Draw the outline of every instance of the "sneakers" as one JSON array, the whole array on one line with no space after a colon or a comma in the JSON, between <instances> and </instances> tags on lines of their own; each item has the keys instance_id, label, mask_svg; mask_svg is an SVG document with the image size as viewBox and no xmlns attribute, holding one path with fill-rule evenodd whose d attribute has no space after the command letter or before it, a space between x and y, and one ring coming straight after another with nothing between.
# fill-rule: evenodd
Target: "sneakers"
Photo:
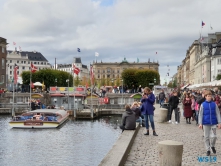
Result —
<instances>
[{"instance_id":1,"label":"sneakers","mask_svg":"<svg viewBox=\"0 0 221 166\"><path fill-rule=\"evenodd\" d=\"M206 155L207 153L207 156L210 156L210 151L207 151Z\"/></svg>"},{"instance_id":2,"label":"sneakers","mask_svg":"<svg viewBox=\"0 0 221 166\"><path fill-rule=\"evenodd\" d=\"M176 124L178 124L177 120L175 123Z\"/></svg>"},{"instance_id":3,"label":"sneakers","mask_svg":"<svg viewBox=\"0 0 221 166\"><path fill-rule=\"evenodd\" d=\"M216 152L215 147L211 147L213 153L216 154Z\"/></svg>"},{"instance_id":4,"label":"sneakers","mask_svg":"<svg viewBox=\"0 0 221 166\"><path fill-rule=\"evenodd\" d=\"M167 122L171 123L173 121L170 120Z\"/></svg>"}]
</instances>

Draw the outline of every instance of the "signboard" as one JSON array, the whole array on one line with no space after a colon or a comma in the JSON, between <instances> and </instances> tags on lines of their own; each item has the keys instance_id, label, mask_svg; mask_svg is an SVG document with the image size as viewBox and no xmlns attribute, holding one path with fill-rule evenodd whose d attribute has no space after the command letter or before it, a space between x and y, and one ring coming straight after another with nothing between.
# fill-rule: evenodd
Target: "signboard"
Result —
<instances>
[{"instance_id":1,"label":"signboard","mask_svg":"<svg viewBox=\"0 0 221 166\"><path fill-rule=\"evenodd\" d=\"M154 83L149 83L149 85L154 85Z\"/></svg>"},{"instance_id":2,"label":"signboard","mask_svg":"<svg viewBox=\"0 0 221 166\"><path fill-rule=\"evenodd\" d=\"M77 88L69 87L50 87L50 93L65 93L74 94L72 93L77 94L85 94L86 92L86 88L84 87L75 87Z\"/></svg>"}]
</instances>

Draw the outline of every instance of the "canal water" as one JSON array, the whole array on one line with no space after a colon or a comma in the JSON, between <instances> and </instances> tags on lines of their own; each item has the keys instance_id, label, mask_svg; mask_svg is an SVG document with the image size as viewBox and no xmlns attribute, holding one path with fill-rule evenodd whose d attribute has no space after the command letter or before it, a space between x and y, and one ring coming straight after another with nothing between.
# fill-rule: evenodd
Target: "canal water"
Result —
<instances>
[{"instance_id":1,"label":"canal water","mask_svg":"<svg viewBox=\"0 0 221 166\"><path fill-rule=\"evenodd\" d=\"M77 120L77 121L70 119L60 128L54 129L14 129L9 126L8 123L11 117L9 116L4 116L0 115L0 166L97 166L108 152L118 138L121 133L119 126L121 120L121 116L106 116L94 121Z\"/></svg>"}]
</instances>

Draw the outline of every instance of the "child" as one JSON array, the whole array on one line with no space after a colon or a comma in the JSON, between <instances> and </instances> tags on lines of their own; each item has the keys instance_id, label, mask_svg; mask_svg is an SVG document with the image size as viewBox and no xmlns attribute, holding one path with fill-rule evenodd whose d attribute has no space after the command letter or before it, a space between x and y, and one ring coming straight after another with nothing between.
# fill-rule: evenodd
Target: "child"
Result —
<instances>
[{"instance_id":1,"label":"child","mask_svg":"<svg viewBox=\"0 0 221 166\"><path fill-rule=\"evenodd\" d=\"M219 130L221 128L221 124L220 113L217 105L212 100L212 94L210 91L206 91L204 95L205 95L205 99L206 99L201 105L199 113L199 127L201 130L203 126L204 132L204 137L205 145L207 152L207 156L211 155L210 154L210 147L215 155L216 151L215 149L216 137L216 127L217 123L218 125ZM212 138L210 143L210 134L212 131Z\"/></svg>"}]
</instances>

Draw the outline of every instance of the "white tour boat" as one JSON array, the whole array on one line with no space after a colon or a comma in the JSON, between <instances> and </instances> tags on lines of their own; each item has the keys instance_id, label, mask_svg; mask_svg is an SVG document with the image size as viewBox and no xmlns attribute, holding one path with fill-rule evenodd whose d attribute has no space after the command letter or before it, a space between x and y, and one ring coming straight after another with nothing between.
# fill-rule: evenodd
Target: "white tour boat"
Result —
<instances>
[{"instance_id":1,"label":"white tour boat","mask_svg":"<svg viewBox=\"0 0 221 166\"><path fill-rule=\"evenodd\" d=\"M38 109L25 113L24 113L21 115L13 117L13 118L9 123L11 127L16 128L55 128L59 126L67 120L69 116L68 112L64 110L56 109Z\"/></svg>"}]
</instances>

